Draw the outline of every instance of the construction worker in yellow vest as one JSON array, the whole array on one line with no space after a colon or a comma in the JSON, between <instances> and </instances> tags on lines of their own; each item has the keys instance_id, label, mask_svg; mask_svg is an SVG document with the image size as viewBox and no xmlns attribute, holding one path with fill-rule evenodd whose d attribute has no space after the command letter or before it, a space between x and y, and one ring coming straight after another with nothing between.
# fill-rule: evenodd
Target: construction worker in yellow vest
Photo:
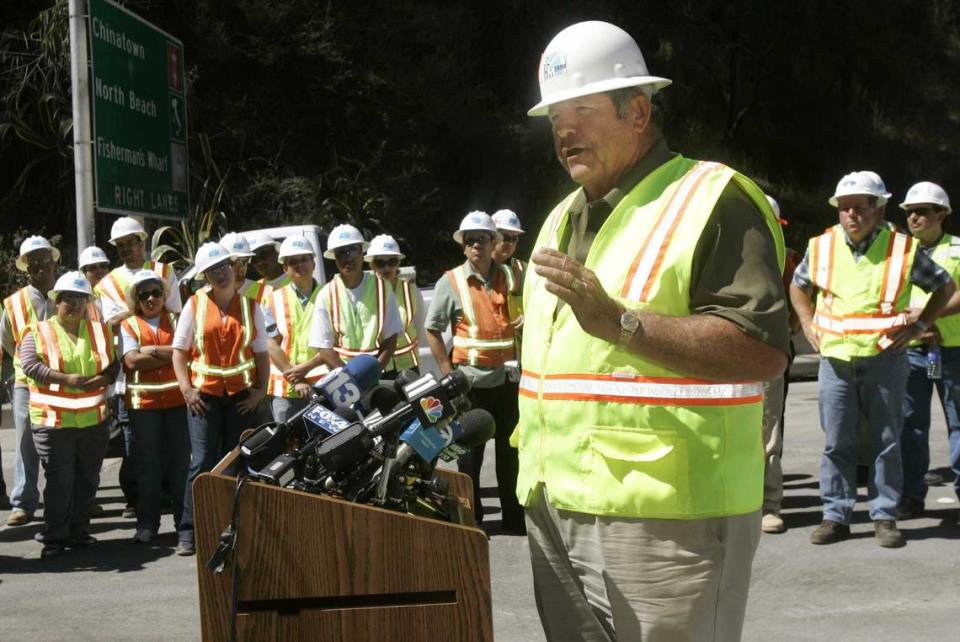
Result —
<instances>
[{"instance_id":1,"label":"construction worker in yellow vest","mask_svg":"<svg viewBox=\"0 0 960 642\"><path fill-rule=\"evenodd\" d=\"M372 239L366 253L365 258L377 276L392 288L399 309L403 330L398 336L397 346L389 366L380 377L384 379L393 379L403 369L412 369L419 373L419 355L420 337L424 336L423 325L426 311L423 298L412 276L404 277L400 271L400 265L405 256L400 250L397 242L391 235L381 234Z\"/></svg>"},{"instance_id":2,"label":"construction worker in yellow vest","mask_svg":"<svg viewBox=\"0 0 960 642\"><path fill-rule=\"evenodd\" d=\"M152 270L142 270L133 274L127 294L128 306L136 313L121 323L121 358L127 377L125 401L134 435L132 454L137 464L137 524L133 541L144 544L152 542L160 527L161 513L161 490L164 483L168 484L173 506L172 514L175 528L179 529L182 516L186 481L190 460L190 445L186 408L172 364L174 335L178 317L164 308L165 299L169 294L169 286Z\"/></svg>"},{"instance_id":3,"label":"construction worker in yellow vest","mask_svg":"<svg viewBox=\"0 0 960 642\"><path fill-rule=\"evenodd\" d=\"M687 159L668 150L651 97L671 81L650 74L634 38L613 24L594 21L575 24L555 35L541 56L538 71L542 100L527 113L548 118L559 162L579 187L552 209L540 231L523 286L524 336L521 361L518 495L525 507L537 603L548 640L738 640L748 595L752 559L759 539L763 478L761 382L778 377L786 368L789 337L781 273L784 257L783 235L763 193L752 181L723 164Z\"/></svg>"},{"instance_id":4,"label":"construction worker in yellow vest","mask_svg":"<svg viewBox=\"0 0 960 642\"><path fill-rule=\"evenodd\" d=\"M269 373L269 360L264 317L259 303L242 296L237 291L231 252L218 244L210 242L203 245L196 251L196 277L204 279L211 288L196 292L187 302L179 319L174 337L172 362L180 390L188 410L187 420L191 446L191 463L184 499L183 516L179 527L177 555L187 556L195 554L193 497L191 484L200 473L209 471L224 455L235 447L243 430L256 427L255 412L260 401L265 397Z\"/></svg>"},{"instance_id":5,"label":"construction worker in yellow vest","mask_svg":"<svg viewBox=\"0 0 960 642\"><path fill-rule=\"evenodd\" d=\"M251 250L248 240L242 234L231 232L221 238L220 245L230 251L232 256L232 264L235 271L237 290L242 295L265 306L270 287L262 279L257 281L247 278L247 272L250 261L255 255Z\"/></svg>"},{"instance_id":6,"label":"construction worker in yellow vest","mask_svg":"<svg viewBox=\"0 0 960 642\"><path fill-rule=\"evenodd\" d=\"M498 263L509 266L513 272L515 283L522 284L527 263L515 255L520 237L524 232L519 217L510 209L501 209L494 213L492 218L501 236L493 251L493 259ZM509 298L510 313L515 329L519 330L522 326L523 321L522 304L522 288L517 288L515 294L511 294Z\"/></svg>"},{"instance_id":7,"label":"construction worker in yellow vest","mask_svg":"<svg viewBox=\"0 0 960 642\"><path fill-rule=\"evenodd\" d=\"M467 261L443 275L437 282L425 322L428 344L442 374L447 374L455 367L466 375L471 383L470 399L474 407L484 408L493 415L496 424L495 441L497 483L501 506L501 528L510 533L519 534L524 532L523 510L516 498L517 451L509 445L509 438L517 423L517 384L509 379L504 363L515 358L514 327L509 313L508 297L519 288L511 268L493 261L493 248L500 239L500 234L490 216L480 211L472 211L464 217L453 238L461 247ZM473 479L475 519L479 522L484 518L479 481L485 446L481 445L459 458L458 467ZM449 328L453 335L452 359L448 354L442 335Z\"/></svg>"},{"instance_id":8,"label":"construction worker in yellow vest","mask_svg":"<svg viewBox=\"0 0 960 642\"><path fill-rule=\"evenodd\" d=\"M806 253L794 274L789 294L808 341L821 355L818 377L818 399L825 444L820 470L820 492L823 503L823 522L811 533L812 544L831 544L848 538L857 494L856 472L858 431L861 413L866 417L872 480L868 488L869 511L879 546L891 548L904 546L905 538L895 524L903 485L900 444L908 363L904 348L930 328L956 290L952 278L925 253L917 252L918 243L908 235L892 231L884 222L885 205L890 197L880 176L871 171L856 171L843 176L828 203L838 209L839 224L810 240ZM913 286L932 294L923 309L909 309Z\"/></svg>"},{"instance_id":9,"label":"construction worker in yellow vest","mask_svg":"<svg viewBox=\"0 0 960 642\"><path fill-rule=\"evenodd\" d=\"M930 463L929 438L932 392L936 388L940 398L948 430L950 466L954 475L954 489L960 499L960 307L953 304L960 298L955 294L939 319L908 347L909 372L904 403L904 420L901 443L903 474L903 493L898 511L898 519L911 519L923 515L928 483L926 477ZM919 242L918 253L926 254L947 271L956 285L960 280L960 238L944 232L946 218L951 212L950 200L944 189L935 183L921 181L910 188L900 206L906 213L906 221L910 234ZM916 315L925 306L929 296L914 288L910 303L910 315Z\"/></svg>"},{"instance_id":10,"label":"construction worker in yellow vest","mask_svg":"<svg viewBox=\"0 0 960 642\"><path fill-rule=\"evenodd\" d=\"M269 338L267 345L271 360L268 394L272 396L271 405L274 422L283 422L306 406L312 384L319 380L328 369L323 363L308 369L305 364L316 355L317 350L309 347L308 342L316 301L322 287L313 277L316 255L311 243L305 237L293 236L285 239L281 245L278 257L291 281L288 285L270 290L264 310L266 332Z\"/></svg>"},{"instance_id":11,"label":"construction worker in yellow vest","mask_svg":"<svg viewBox=\"0 0 960 642\"><path fill-rule=\"evenodd\" d=\"M2 315L0 315L0 336L4 352L13 360L14 378L11 407L15 431L15 457L14 480L9 499L12 509L6 520L8 526L26 525L32 520L39 503L38 479L40 463L30 428L28 383L21 366L18 347L24 335L31 327L55 314L53 303L48 299L47 292L54 286L60 251L41 236L30 236L21 243L19 255L15 263L16 269L28 274L28 284L4 299ZM6 498L6 487L0 489L1 500Z\"/></svg>"},{"instance_id":12,"label":"construction worker in yellow vest","mask_svg":"<svg viewBox=\"0 0 960 642\"><path fill-rule=\"evenodd\" d=\"M94 290L99 283L110 271L110 264L109 259L103 250L96 246L89 246L81 251L78 260L78 270L83 273ZM93 320L102 321L103 318L99 300L95 297L88 305L87 318Z\"/></svg>"},{"instance_id":13,"label":"construction worker in yellow vest","mask_svg":"<svg viewBox=\"0 0 960 642\"><path fill-rule=\"evenodd\" d=\"M248 242L250 251L255 255L251 258L251 263L260 276L257 282L268 288L275 289L290 284L290 278L283 269L278 259L278 243L266 232L262 230L243 233Z\"/></svg>"},{"instance_id":14,"label":"construction worker in yellow vest","mask_svg":"<svg viewBox=\"0 0 960 642\"><path fill-rule=\"evenodd\" d=\"M324 258L335 260L339 273L324 286L317 299L309 340L309 347L318 350L317 355L308 362L310 369L322 364L333 370L359 354L370 354L377 358L383 371L388 369L396 347L398 337L403 328L396 300L392 291L383 281L363 270L363 256L368 245L357 228L345 224L334 227L329 236Z\"/></svg>"},{"instance_id":15,"label":"construction worker in yellow vest","mask_svg":"<svg viewBox=\"0 0 960 642\"><path fill-rule=\"evenodd\" d=\"M100 322L86 319L86 308L94 293L89 283L80 272L69 272L58 279L48 296L55 303L56 315L38 323L23 338L19 350L23 370L30 384L30 417L35 443L42 462L46 481L44 492L44 527L36 537L43 545L41 557L57 556L67 547L90 547L98 541L88 533L90 509L99 485L100 468L109 438L107 398L107 389L119 370L110 327Z\"/></svg>"}]
</instances>

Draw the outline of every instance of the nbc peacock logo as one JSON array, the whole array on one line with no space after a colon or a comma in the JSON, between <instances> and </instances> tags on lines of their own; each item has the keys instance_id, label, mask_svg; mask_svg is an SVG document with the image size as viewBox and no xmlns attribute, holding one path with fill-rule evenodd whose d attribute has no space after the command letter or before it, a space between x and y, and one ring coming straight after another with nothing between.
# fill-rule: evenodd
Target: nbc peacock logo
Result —
<instances>
[{"instance_id":1,"label":"nbc peacock logo","mask_svg":"<svg viewBox=\"0 0 960 642\"><path fill-rule=\"evenodd\" d=\"M440 420L443 414L443 405L441 401L434 397L427 397L420 400L420 404L427 418L431 424Z\"/></svg>"}]
</instances>

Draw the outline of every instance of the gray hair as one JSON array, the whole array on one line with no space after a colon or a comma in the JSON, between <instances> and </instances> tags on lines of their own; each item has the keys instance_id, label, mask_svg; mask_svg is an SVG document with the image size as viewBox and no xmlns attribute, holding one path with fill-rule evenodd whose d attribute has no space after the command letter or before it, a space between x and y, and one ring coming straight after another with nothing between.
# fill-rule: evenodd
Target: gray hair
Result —
<instances>
[{"instance_id":1,"label":"gray hair","mask_svg":"<svg viewBox=\"0 0 960 642\"><path fill-rule=\"evenodd\" d=\"M624 88L612 90L607 93L612 100L615 106L617 118L622 120L626 115L630 104L635 97L639 95L644 95L651 101L651 121L659 131L662 120L662 108L659 100L655 98L658 94L654 93L652 87L648 86L632 86Z\"/></svg>"}]
</instances>

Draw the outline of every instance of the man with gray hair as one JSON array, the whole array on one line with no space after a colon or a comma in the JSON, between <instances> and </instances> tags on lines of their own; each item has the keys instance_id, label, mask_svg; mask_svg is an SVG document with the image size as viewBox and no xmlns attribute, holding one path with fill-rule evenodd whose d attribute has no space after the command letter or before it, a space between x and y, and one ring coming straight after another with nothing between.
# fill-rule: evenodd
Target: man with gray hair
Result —
<instances>
[{"instance_id":1,"label":"man with gray hair","mask_svg":"<svg viewBox=\"0 0 960 642\"><path fill-rule=\"evenodd\" d=\"M732 640L740 637L754 552L759 539L764 467L761 439L762 382L778 377L786 368L788 345L787 309L780 275L784 259L783 233L762 191L749 179L722 164L690 160L667 150L650 97L671 82L649 74L638 44L624 30L605 22L584 22L564 29L549 43L540 61L539 78L542 99L528 114L550 119L557 158L579 187L552 210L540 232L523 290L525 318L520 397L518 498L525 506L537 604L549 640Z\"/></svg>"}]
</instances>

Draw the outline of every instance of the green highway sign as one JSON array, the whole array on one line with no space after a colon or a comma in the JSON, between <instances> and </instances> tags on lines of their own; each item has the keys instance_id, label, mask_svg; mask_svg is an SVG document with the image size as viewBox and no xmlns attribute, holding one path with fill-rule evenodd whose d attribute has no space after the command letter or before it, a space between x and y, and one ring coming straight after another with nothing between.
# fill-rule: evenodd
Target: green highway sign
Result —
<instances>
[{"instance_id":1,"label":"green highway sign","mask_svg":"<svg viewBox=\"0 0 960 642\"><path fill-rule=\"evenodd\" d=\"M188 173L186 99L182 42L110 0L89 0L89 34L91 58L90 92L93 106L93 154L95 173L96 210L103 212L129 215L180 218L188 215Z\"/></svg>"}]
</instances>

